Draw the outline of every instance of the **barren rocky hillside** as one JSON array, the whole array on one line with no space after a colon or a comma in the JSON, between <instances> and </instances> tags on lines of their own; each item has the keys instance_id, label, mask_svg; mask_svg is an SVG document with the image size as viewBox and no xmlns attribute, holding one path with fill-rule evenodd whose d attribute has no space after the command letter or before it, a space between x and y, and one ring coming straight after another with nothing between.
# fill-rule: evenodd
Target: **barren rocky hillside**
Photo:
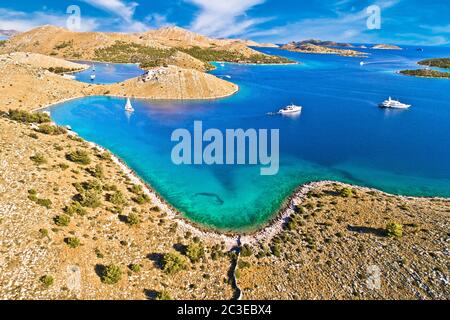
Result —
<instances>
[{"instance_id":1,"label":"barren rocky hillside","mask_svg":"<svg viewBox=\"0 0 450 320\"><path fill-rule=\"evenodd\" d=\"M206 99L227 96L234 93L239 89L236 85L208 74L191 69L187 69L170 66L166 68L155 68L152 72L155 76L149 76L146 82L141 78L131 79L121 84L107 85L94 85L82 83L74 80L69 80L47 70L51 68L82 68L83 65L75 64L59 59L36 54L15 53L11 55L0 55L0 73L4 76L0 77L0 111L6 111L12 108L19 108L25 110L34 110L67 99L92 95L106 95L162 99Z\"/></svg>"},{"instance_id":2,"label":"barren rocky hillside","mask_svg":"<svg viewBox=\"0 0 450 320\"><path fill-rule=\"evenodd\" d=\"M258 47L258 43L229 39L213 39L176 27L164 28L143 33L136 33L132 34L118 33L86 32L72 32L62 28L48 25L14 36L0 48L0 53L7 53L20 51L38 53L67 59L92 60L99 60L98 50L110 48L117 44L128 44L135 47L148 48L164 50L174 49L166 62L181 67L205 71L208 67L204 64L208 62L206 57L210 57L209 50L215 51L216 55L212 57L234 62L245 62L246 58L252 58L250 62L258 63L283 63L287 61L262 54L248 47L249 43ZM200 53L198 57L193 57L183 49L198 48L207 51ZM133 60L130 56L127 62L142 62Z\"/></svg>"}]
</instances>

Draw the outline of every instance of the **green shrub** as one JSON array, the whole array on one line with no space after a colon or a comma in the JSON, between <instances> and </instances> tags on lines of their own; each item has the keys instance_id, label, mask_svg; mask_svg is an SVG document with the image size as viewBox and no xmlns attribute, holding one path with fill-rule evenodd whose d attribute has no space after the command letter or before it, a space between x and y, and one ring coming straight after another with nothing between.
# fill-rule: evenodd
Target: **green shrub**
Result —
<instances>
[{"instance_id":1,"label":"green shrub","mask_svg":"<svg viewBox=\"0 0 450 320\"><path fill-rule=\"evenodd\" d=\"M251 266L249 262L241 260L239 260L238 263L238 268L241 269L249 268Z\"/></svg>"},{"instance_id":2,"label":"green shrub","mask_svg":"<svg viewBox=\"0 0 450 320\"><path fill-rule=\"evenodd\" d=\"M129 264L129 269L134 272L137 273L139 273L141 270L141 265L137 264L131 264L130 266Z\"/></svg>"},{"instance_id":3,"label":"green shrub","mask_svg":"<svg viewBox=\"0 0 450 320\"><path fill-rule=\"evenodd\" d=\"M353 196L353 190L350 188L342 188L339 192L340 196L347 198Z\"/></svg>"},{"instance_id":4,"label":"green shrub","mask_svg":"<svg viewBox=\"0 0 450 320\"><path fill-rule=\"evenodd\" d=\"M64 210L67 215L72 216L77 215L82 216L86 215L87 211L86 210L78 201L74 201L68 206L66 206Z\"/></svg>"},{"instance_id":5,"label":"green shrub","mask_svg":"<svg viewBox=\"0 0 450 320\"><path fill-rule=\"evenodd\" d=\"M39 231L40 236L43 238L48 237L49 235L49 233L47 229L41 228Z\"/></svg>"},{"instance_id":6,"label":"green shrub","mask_svg":"<svg viewBox=\"0 0 450 320\"><path fill-rule=\"evenodd\" d=\"M75 150L77 151L73 151L67 154L66 155L67 160L68 160L75 163L83 165L87 165L91 163L91 160L87 151L81 150Z\"/></svg>"},{"instance_id":7,"label":"green shrub","mask_svg":"<svg viewBox=\"0 0 450 320\"><path fill-rule=\"evenodd\" d=\"M122 271L119 266L113 265L108 265L107 267L106 265L102 271L101 277L101 281L106 284L110 284L110 285L118 283L121 280L122 276Z\"/></svg>"},{"instance_id":8,"label":"green shrub","mask_svg":"<svg viewBox=\"0 0 450 320\"><path fill-rule=\"evenodd\" d=\"M52 201L49 199L45 199L37 198L35 202L39 205L44 207L48 209L51 209L52 205Z\"/></svg>"},{"instance_id":9,"label":"green shrub","mask_svg":"<svg viewBox=\"0 0 450 320\"><path fill-rule=\"evenodd\" d=\"M54 281L53 277L49 275L45 275L41 277L40 277L39 281L47 288L48 288L53 285Z\"/></svg>"},{"instance_id":10,"label":"green shrub","mask_svg":"<svg viewBox=\"0 0 450 320\"><path fill-rule=\"evenodd\" d=\"M166 291L160 291L162 292L158 292L156 296L156 300L172 300L172 298L168 292Z\"/></svg>"},{"instance_id":11,"label":"green shrub","mask_svg":"<svg viewBox=\"0 0 450 320\"><path fill-rule=\"evenodd\" d=\"M178 253L176 252L172 252L174 253L169 253L165 254L162 260L162 268L165 273L169 274L173 274L186 269L187 267L186 259Z\"/></svg>"},{"instance_id":12,"label":"green shrub","mask_svg":"<svg viewBox=\"0 0 450 320\"><path fill-rule=\"evenodd\" d=\"M274 244L271 248L272 254L276 257L281 257L281 246L278 244Z\"/></svg>"},{"instance_id":13,"label":"green shrub","mask_svg":"<svg viewBox=\"0 0 450 320\"><path fill-rule=\"evenodd\" d=\"M198 262L205 257L205 251L203 245L196 243L191 243L193 244L189 244L186 249L186 256L190 259L192 263L196 263Z\"/></svg>"},{"instance_id":14,"label":"green shrub","mask_svg":"<svg viewBox=\"0 0 450 320\"><path fill-rule=\"evenodd\" d=\"M240 253L242 257L250 257L253 253L251 248L248 244L244 244L241 249L241 253Z\"/></svg>"},{"instance_id":15,"label":"green shrub","mask_svg":"<svg viewBox=\"0 0 450 320\"><path fill-rule=\"evenodd\" d=\"M99 164L98 164L93 168L91 168L87 169L88 173L94 177L100 179L102 179L104 176L104 172L103 167Z\"/></svg>"},{"instance_id":16,"label":"green shrub","mask_svg":"<svg viewBox=\"0 0 450 320\"><path fill-rule=\"evenodd\" d=\"M135 193L133 194L140 195L143 191L143 189L141 185L134 185L130 188L130 192Z\"/></svg>"},{"instance_id":17,"label":"green shrub","mask_svg":"<svg viewBox=\"0 0 450 320\"><path fill-rule=\"evenodd\" d=\"M46 123L51 122L51 119L49 115L44 113L32 113L20 110L9 110L7 117L12 120L19 122L26 123Z\"/></svg>"},{"instance_id":18,"label":"green shrub","mask_svg":"<svg viewBox=\"0 0 450 320\"><path fill-rule=\"evenodd\" d=\"M80 239L76 237L69 237L64 239L65 242L69 247L74 249L80 246Z\"/></svg>"},{"instance_id":19,"label":"green shrub","mask_svg":"<svg viewBox=\"0 0 450 320\"><path fill-rule=\"evenodd\" d=\"M140 219L138 215L134 213L130 213L127 218L127 224L131 225L133 225L131 226L140 224Z\"/></svg>"},{"instance_id":20,"label":"green shrub","mask_svg":"<svg viewBox=\"0 0 450 320\"><path fill-rule=\"evenodd\" d=\"M109 194L107 198L109 202L110 202L115 205L120 206L121 206L127 203L125 197L122 192L118 190L111 194Z\"/></svg>"},{"instance_id":21,"label":"green shrub","mask_svg":"<svg viewBox=\"0 0 450 320\"><path fill-rule=\"evenodd\" d=\"M74 185L78 192L88 191L91 190L100 193L103 191L103 186L101 182L99 180L95 179L96 180L92 180L84 182L80 184L78 183L74 184Z\"/></svg>"},{"instance_id":22,"label":"green shrub","mask_svg":"<svg viewBox=\"0 0 450 320\"><path fill-rule=\"evenodd\" d=\"M67 130L63 127L46 124L41 124L37 130L36 131L43 134L52 135L59 135L66 134L67 132Z\"/></svg>"},{"instance_id":23,"label":"green shrub","mask_svg":"<svg viewBox=\"0 0 450 320\"><path fill-rule=\"evenodd\" d=\"M216 260L220 259L220 258L224 257L225 254L224 253L222 250L220 245L214 245L211 249L211 259L215 261Z\"/></svg>"},{"instance_id":24,"label":"green shrub","mask_svg":"<svg viewBox=\"0 0 450 320\"><path fill-rule=\"evenodd\" d=\"M94 209L100 207L102 203L101 200L101 194L96 190L90 189L84 191L79 194L78 199L79 197L79 202L83 207L92 208Z\"/></svg>"},{"instance_id":25,"label":"green shrub","mask_svg":"<svg viewBox=\"0 0 450 320\"><path fill-rule=\"evenodd\" d=\"M109 161L113 160L112 159L111 155L110 153L105 151L105 152L102 153L97 155L99 159Z\"/></svg>"},{"instance_id":26,"label":"green shrub","mask_svg":"<svg viewBox=\"0 0 450 320\"><path fill-rule=\"evenodd\" d=\"M30 157L30 161L31 160L37 165L41 165L47 163L47 161L44 155L40 153L36 153L36 154Z\"/></svg>"},{"instance_id":27,"label":"green shrub","mask_svg":"<svg viewBox=\"0 0 450 320\"><path fill-rule=\"evenodd\" d=\"M54 218L54 221L56 225L61 227L65 227L69 225L71 220L69 216L65 215L59 215Z\"/></svg>"},{"instance_id":28,"label":"green shrub","mask_svg":"<svg viewBox=\"0 0 450 320\"><path fill-rule=\"evenodd\" d=\"M152 202L151 201L150 197L146 194L143 193L137 196L132 198L132 200L138 204L142 205L148 203Z\"/></svg>"},{"instance_id":29,"label":"green shrub","mask_svg":"<svg viewBox=\"0 0 450 320\"><path fill-rule=\"evenodd\" d=\"M399 238L403 236L403 226L402 224L394 223L389 223L386 228L385 231L386 235L389 237L395 237Z\"/></svg>"}]
</instances>

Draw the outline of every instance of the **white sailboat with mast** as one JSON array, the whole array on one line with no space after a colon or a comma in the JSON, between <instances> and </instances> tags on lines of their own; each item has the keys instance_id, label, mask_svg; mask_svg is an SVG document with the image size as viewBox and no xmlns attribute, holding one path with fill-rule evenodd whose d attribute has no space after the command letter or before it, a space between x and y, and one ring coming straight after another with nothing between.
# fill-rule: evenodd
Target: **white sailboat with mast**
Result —
<instances>
[{"instance_id":1,"label":"white sailboat with mast","mask_svg":"<svg viewBox=\"0 0 450 320\"><path fill-rule=\"evenodd\" d=\"M125 111L131 113L135 111L135 110L132 105L131 102L130 98L127 98L127 102L125 106Z\"/></svg>"}]
</instances>

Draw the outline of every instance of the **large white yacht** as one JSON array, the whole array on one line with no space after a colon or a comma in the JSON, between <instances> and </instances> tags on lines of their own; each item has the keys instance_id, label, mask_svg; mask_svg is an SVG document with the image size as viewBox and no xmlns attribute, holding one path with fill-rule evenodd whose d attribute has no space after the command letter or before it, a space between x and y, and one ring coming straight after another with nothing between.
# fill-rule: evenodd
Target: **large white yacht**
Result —
<instances>
[{"instance_id":1,"label":"large white yacht","mask_svg":"<svg viewBox=\"0 0 450 320\"><path fill-rule=\"evenodd\" d=\"M278 111L279 114L289 114L298 113L302 111L302 108L303 107L292 104Z\"/></svg>"},{"instance_id":2,"label":"large white yacht","mask_svg":"<svg viewBox=\"0 0 450 320\"><path fill-rule=\"evenodd\" d=\"M400 101L392 99L390 96L389 99L380 104L379 107L384 108L389 108L402 109L406 109L411 107L411 105L405 104L400 102Z\"/></svg>"}]
</instances>

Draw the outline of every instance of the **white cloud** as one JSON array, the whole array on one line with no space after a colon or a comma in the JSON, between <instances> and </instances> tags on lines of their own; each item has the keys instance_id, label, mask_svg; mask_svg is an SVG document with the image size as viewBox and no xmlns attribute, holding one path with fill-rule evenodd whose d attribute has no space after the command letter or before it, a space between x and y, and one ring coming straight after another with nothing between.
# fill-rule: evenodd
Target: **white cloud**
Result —
<instances>
[{"instance_id":1,"label":"white cloud","mask_svg":"<svg viewBox=\"0 0 450 320\"><path fill-rule=\"evenodd\" d=\"M162 15L157 13L152 13L145 18L145 22L148 24L153 28L159 28L171 26L174 26L174 24L169 22L166 15Z\"/></svg>"},{"instance_id":2,"label":"white cloud","mask_svg":"<svg viewBox=\"0 0 450 320\"><path fill-rule=\"evenodd\" d=\"M112 14L113 14L123 21L114 21L114 19L108 19L106 18L102 20L109 20L109 23L104 23L110 27L108 31L131 32L142 32L146 31L151 28L145 23L134 19L134 16L136 8L139 4L135 2L126 2L122 0L80 0L90 5Z\"/></svg>"},{"instance_id":3,"label":"white cloud","mask_svg":"<svg viewBox=\"0 0 450 320\"><path fill-rule=\"evenodd\" d=\"M359 40L363 42L376 41L377 33L367 29L367 23L368 15L365 8L358 11L341 11L340 7L344 4L349 4L351 1L344 0L339 2L335 10L335 17L330 17L310 18L267 30L258 31L249 33L248 36L254 38L263 38L266 40L276 41L284 43L296 40L304 40L313 38L323 40L346 41L355 41ZM381 0L373 4L380 6L381 9L387 9L397 4L401 0Z\"/></svg>"},{"instance_id":4,"label":"white cloud","mask_svg":"<svg viewBox=\"0 0 450 320\"><path fill-rule=\"evenodd\" d=\"M434 25L436 26L424 25L420 26L421 28L429 30L433 32L434 33L450 33L450 24L448 25Z\"/></svg>"},{"instance_id":5,"label":"white cloud","mask_svg":"<svg viewBox=\"0 0 450 320\"><path fill-rule=\"evenodd\" d=\"M248 18L246 12L252 8L265 2L265 0L184 0L200 8L200 12L195 18L190 27L193 31L210 36L219 37L239 36L245 33L251 28L269 20L266 18Z\"/></svg>"},{"instance_id":6,"label":"white cloud","mask_svg":"<svg viewBox=\"0 0 450 320\"><path fill-rule=\"evenodd\" d=\"M20 31L26 31L44 25L49 24L62 27L66 27L68 15L40 11L28 13L0 8L0 29L10 29ZM90 31L96 29L98 26L98 20L90 17L83 17L80 31Z\"/></svg>"},{"instance_id":7,"label":"white cloud","mask_svg":"<svg viewBox=\"0 0 450 320\"><path fill-rule=\"evenodd\" d=\"M81 0L91 5L100 9L116 15L122 18L129 23L134 23L132 22L136 7L139 5L135 2L127 3L125 1L117 0Z\"/></svg>"}]
</instances>

